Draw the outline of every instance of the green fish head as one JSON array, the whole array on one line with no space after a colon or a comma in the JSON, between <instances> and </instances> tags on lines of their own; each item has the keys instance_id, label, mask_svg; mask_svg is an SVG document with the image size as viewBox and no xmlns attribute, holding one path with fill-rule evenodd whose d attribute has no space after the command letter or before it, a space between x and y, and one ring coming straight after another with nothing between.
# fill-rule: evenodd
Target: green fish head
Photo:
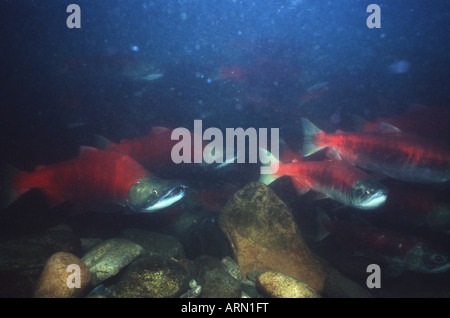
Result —
<instances>
[{"instance_id":1,"label":"green fish head","mask_svg":"<svg viewBox=\"0 0 450 318\"><path fill-rule=\"evenodd\" d=\"M353 206L362 209L375 209L379 207L384 204L387 198L388 190L383 184L374 179L363 179L355 183L352 187L350 195L350 199Z\"/></svg>"},{"instance_id":2,"label":"green fish head","mask_svg":"<svg viewBox=\"0 0 450 318\"><path fill-rule=\"evenodd\" d=\"M129 190L127 198L127 205L133 210L139 212L153 212L167 207L175 203L184 197L187 187L178 181L161 179L155 176L151 176L142 179L135 183Z\"/></svg>"}]
</instances>

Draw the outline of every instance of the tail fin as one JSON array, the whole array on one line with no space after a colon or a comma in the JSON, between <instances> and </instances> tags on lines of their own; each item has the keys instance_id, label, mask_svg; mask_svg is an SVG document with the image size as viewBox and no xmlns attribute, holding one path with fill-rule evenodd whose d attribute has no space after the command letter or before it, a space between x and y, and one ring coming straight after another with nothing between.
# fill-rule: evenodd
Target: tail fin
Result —
<instances>
[{"instance_id":1,"label":"tail fin","mask_svg":"<svg viewBox=\"0 0 450 318\"><path fill-rule=\"evenodd\" d=\"M16 200L23 194L13 189L12 185L14 177L21 171L7 164L2 163L4 164L0 164L0 209L6 208L10 205Z\"/></svg>"},{"instance_id":2,"label":"tail fin","mask_svg":"<svg viewBox=\"0 0 450 318\"><path fill-rule=\"evenodd\" d=\"M278 158L277 158L265 148L260 147L259 150L261 154L265 155L265 159L268 159L266 160L260 160L263 161L263 166L261 168L261 173L259 181L260 182L265 184L268 185L278 179L280 176L275 175L275 174L278 170L280 162Z\"/></svg>"},{"instance_id":3,"label":"tail fin","mask_svg":"<svg viewBox=\"0 0 450 318\"><path fill-rule=\"evenodd\" d=\"M313 138L316 134L323 133L323 131L321 130L308 120L306 118L302 118L303 131L304 137L302 152L302 156L306 157L313 154L318 151L324 148L325 147L319 147L315 145Z\"/></svg>"}]
</instances>

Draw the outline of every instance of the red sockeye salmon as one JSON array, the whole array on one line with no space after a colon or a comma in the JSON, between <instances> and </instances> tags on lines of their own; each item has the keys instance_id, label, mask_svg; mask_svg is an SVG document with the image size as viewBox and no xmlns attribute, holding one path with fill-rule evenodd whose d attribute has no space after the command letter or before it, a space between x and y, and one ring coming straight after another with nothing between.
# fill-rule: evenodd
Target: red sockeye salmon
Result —
<instances>
[{"instance_id":1,"label":"red sockeye salmon","mask_svg":"<svg viewBox=\"0 0 450 318\"><path fill-rule=\"evenodd\" d=\"M295 159L289 163L278 162L271 154L271 162L275 164L278 168L272 175L261 175L260 181L267 184L284 175L290 176L293 183L299 193L303 194L311 190L321 193L324 196L342 203L351 206L361 209L374 209L382 205L386 200L388 191L386 187L363 171L341 160L306 161L297 156L288 150L283 152L282 157L286 158Z\"/></svg>"},{"instance_id":2,"label":"red sockeye salmon","mask_svg":"<svg viewBox=\"0 0 450 318\"><path fill-rule=\"evenodd\" d=\"M444 251L431 245L423 240L418 238L397 233L383 229L359 223L355 223L339 220L330 220L323 211L319 216L319 221L323 232L327 234L331 234L333 238L345 248L350 249L374 260L384 262L390 266L392 270L398 274L405 271L412 271L426 273L436 273L446 271L450 269L450 259L448 254Z\"/></svg>"},{"instance_id":3,"label":"red sockeye salmon","mask_svg":"<svg viewBox=\"0 0 450 318\"><path fill-rule=\"evenodd\" d=\"M172 159L172 149L181 141L177 140L172 140L172 132L175 130L164 127L155 127L149 134L139 137L131 139L122 139L119 144L112 142L101 136L96 135L96 146L101 149L119 152L128 155L150 171L156 171L162 169L173 168L177 166ZM194 151L196 150L194 145L196 137L201 140L201 150L203 151L207 143L202 140L202 136L197 135L191 131L191 162L194 162ZM212 165L215 169L219 169L230 163L226 161L224 163L217 165ZM208 154L203 154L203 156L208 156Z\"/></svg>"},{"instance_id":4,"label":"red sockeye salmon","mask_svg":"<svg viewBox=\"0 0 450 318\"><path fill-rule=\"evenodd\" d=\"M36 188L41 190L53 205L69 201L82 208L89 209L101 209L104 205L113 204L129 207L138 211L151 211L168 206L180 199L184 194L184 186L154 176L133 159L128 156L118 152L101 150L89 147L81 147L79 155L75 158L64 162L43 166L38 166L33 172L17 171L11 173L5 180L9 184L3 185L2 202L2 207L6 207L30 189Z\"/></svg>"},{"instance_id":5,"label":"red sockeye salmon","mask_svg":"<svg viewBox=\"0 0 450 318\"><path fill-rule=\"evenodd\" d=\"M338 132L334 134L328 134L319 129L304 117L302 121L304 132L303 155L308 156L324 148L331 148L343 159L361 168L380 173L395 179L412 182L425 183L437 183L444 182L450 179L450 150L446 144L437 142L433 140L401 132L393 127L386 124L386 133L380 132Z\"/></svg>"},{"instance_id":6,"label":"red sockeye salmon","mask_svg":"<svg viewBox=\"0 0 450 318\"><path fill-rule=\"evenodd\" d=\"M444 139L450 136L450 108L417 105L404 114L395 117L379 118L374 122L367 122L361 123L360 131L369 132L379 132L382 128L384 122L400 129L401 131L425 137Z\"/></svg>"}]
</instances>

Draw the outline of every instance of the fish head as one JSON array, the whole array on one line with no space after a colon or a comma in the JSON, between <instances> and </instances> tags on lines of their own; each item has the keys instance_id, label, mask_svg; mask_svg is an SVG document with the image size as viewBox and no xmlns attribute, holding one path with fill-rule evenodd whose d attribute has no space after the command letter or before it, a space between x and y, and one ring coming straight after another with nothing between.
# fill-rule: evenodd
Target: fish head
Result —
<instances>
[{"instance_id":1,"label":"fish head","mask_svg":"<svg viewBox=\"0 0 450 318\"><path fill-rule=\"evenodd\" d=\"M127 205L133 210L139 212L153 212L167 207L177 202L185 196L187 187L179 181L162 179L155 176L151 176L142 179L132 185L128 193L127 200Z\"/></svg>"},{"instance_id":2,"label":"fish head","mask_svg":"<svg viewBox=\"0 0 450 318\"><path fill-rule=\"evenodd\" d=\"M449 254L442 250L438 248L432 247L426 243L420 242L411 249L406 256L406 260L408 268L413 271L424 273L437 273L444 272L450 270L450 258Z\"/></svg>"},{"instance_id":3,"label":"fish head","mask_svg":"<svg viewBox=\"0 0 450 318\"><path fill-rule=\"evenodd\" d=\"M443 204L438 206L431 211L427 217L427 223L429 227L439 232L450 234L450 205L446 204Z\"/></svg>"},{"instance_id":4,"label":"fish head","mask_svg":"<svg viewBox=\"0 0 450 318\"><path fill-rule=\"evenodd\" d=\"M387 198L388 190L383 184L374 179L362 179L355 183L352 187L350 196L352 205L358 208L363 209L374 209L379 207L384 204Z\"/></svg>"}]
</instances>

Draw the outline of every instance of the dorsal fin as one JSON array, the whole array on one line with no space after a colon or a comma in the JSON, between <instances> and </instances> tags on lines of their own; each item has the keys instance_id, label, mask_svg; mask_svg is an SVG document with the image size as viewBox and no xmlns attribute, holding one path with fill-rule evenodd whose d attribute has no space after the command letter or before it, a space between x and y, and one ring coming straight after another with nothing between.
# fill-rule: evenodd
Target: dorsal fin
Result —
<instances>
[{"instance_id":1,"label":"dorsal fin","mask_svg":"<svg viewBox=\"0 0 450 318\"><path fill-rule=\"evenodd\" d=\"M400 129L392 125L385 122L380 122L377 127L380 132L385 133L400 133L401 131Z\"/></svg>"},{"instance_id":2,"label":"dorsal fin","mask_svg":"<svg viewBox=\"0 0 450 318\"><path fill-rule=\"evenodd\" d=\"M304 137L302 151L302 156L306 157L311 155L319 151L325 147L319 146L317 146L314 141L314 137L315 135L325 133L317 127L311 122L305 118L302 118L303 134Z\"/></svg>"},{"instance_id":3,"label":"dorsal fin","mask_svg":"<svg viewBox=\"0 0 450 318\"><path fill-rule=\"evenodd\" d=\"M94 147L88 146L80 146L79 151L80 154L85 153L91 152L94 151L98 151L100 150Z\"/></svg>"},{"instance_id":4,"label":"dorsal fin","mask_svg":"<svg viewBox=\"0 0 450 318\"><path fill-rule=\"evenodd\" d=\"M153 127L150 133L152 135L160 134L165 132L169 131L169 128L160 126L156 126L158 127Z\"/></svg>"},{"instance_id":5,"label":"dorsal fin","mask_svg":"<svg viewBox=\"0 0 450 318\"><path fill-rule=\"evenodd\" d=\"M47 167L44 165L39 165L35 167L34 171L41 171L45 169Z\"/></svg>"},{"instance_id":6,"label":"dorsal fin","mask_svg":"<svg viewBox=\"0 0 450 318\"><path fill-rule=\"evenodd\" d=\"M103 136L95 134L94 137L94 146L99 149L105 150L108 149L113 142L112 142Z\"/></svg>"}]
</instances>

